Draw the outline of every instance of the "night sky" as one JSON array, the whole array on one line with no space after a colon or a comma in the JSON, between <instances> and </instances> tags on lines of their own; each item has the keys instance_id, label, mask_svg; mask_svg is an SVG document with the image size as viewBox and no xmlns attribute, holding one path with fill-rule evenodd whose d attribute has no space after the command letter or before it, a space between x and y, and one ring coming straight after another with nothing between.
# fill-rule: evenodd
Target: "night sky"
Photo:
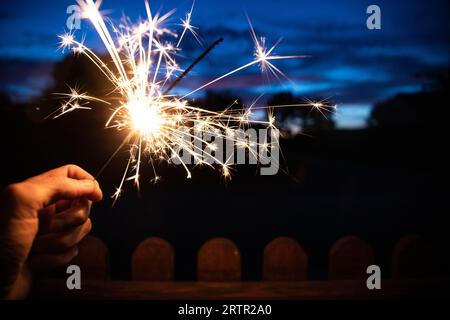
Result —
<instances>
[{"instance_id":1,"label":"night sky","mask_svg":"<svg viewBox=\"0 0 450 320\"><path fill-rule=\"evenodd\" d=\"M179 89L180 93L252 60L252 43L245 14L249 15L258 34L266 36L269 46L283 36L283 41L277 48L276 53L311 55L308 59L276 62L293 82L280 83L275 78L268 82L260 75L256 67L219 83L210 89L225 90L235 93L248 100L264 93L266 97L281 91L289 91L307 98L330 98L340 106L336 119L340 127L357 127L362 126L373 104L401 92L415 92L421 90L423 81L416 76L432 70L449 68L449 25L448 20L449 4L447 0L393 1L307 0L257 0L196 0L192 23L200 28L199 32L206 45L222 36L226 40L206 59L201 63ZM62 58L63 53L57 49L57 35L64 32L68 15L65 9L75 1L57 0L46 0L34 1L16 0L2 3L0 9L0 92L7 92L15 101L23 101L39 93L51 84L51 65ZM108 11L108 17L117 20L124 12L134 21L140 17L145 17L144 0L105 0L101 8ZM154 12L161 8L163 13L177 7L171 22L177 24L191 5L191 1L168 1L158 0L149 2ZM371 4L380 5L382 13L382 30L367 30L366 25L366 7ZM88 21L83 21L78 36L86 35L86 45L101 50L100 44ZM185 43L185 59L179 60L182 67L188 65L192 58L203 50L189 36Z\"/></svg>"}]
</instances>

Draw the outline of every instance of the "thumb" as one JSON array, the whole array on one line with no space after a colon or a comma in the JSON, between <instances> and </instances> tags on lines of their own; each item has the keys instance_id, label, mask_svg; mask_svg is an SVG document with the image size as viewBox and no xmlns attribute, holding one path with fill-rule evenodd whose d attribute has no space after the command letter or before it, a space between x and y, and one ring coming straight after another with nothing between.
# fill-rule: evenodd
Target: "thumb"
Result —
<instances>
[{"instance_id":1,"label":"thumb","mask_svg":"<svg viewBox=\"0 0 450 320\"><path fill-rule=\"evenodd\" d=\"M49 180L45 184L46 186L42 201L43 201L45 206L52 204L59 200L69 200L81 198L85 198L92 201L99 201L103 198L102 192L97 181L90 179L74 179L66 177L49 177L45 180Z\"/></svg>"}]
</instances>

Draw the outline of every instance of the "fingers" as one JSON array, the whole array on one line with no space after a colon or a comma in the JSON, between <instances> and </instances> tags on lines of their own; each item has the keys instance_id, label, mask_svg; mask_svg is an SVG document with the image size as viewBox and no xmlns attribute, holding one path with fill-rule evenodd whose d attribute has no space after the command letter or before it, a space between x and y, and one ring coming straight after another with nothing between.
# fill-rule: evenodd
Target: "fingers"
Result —
<instances>
[{"instance_id":1,"label":"fingers","mask_svg":"<svg viewBox=\"0 0 450 320\"><path fill-rule=\"evenodd\" d=\"M57 213L69 209L72 205L74 201L72 200L60 200L55 203L48 206L40 210L39 209L38 216L39 214L40 223L44 223L44 226L48 224L49 223L51 218ZM40 229L42 228L40 225Z\"/></svg>"},{"instance_id":2,"label":"fingers","mask_svg":"<svg viewBox=\"0 0 450 320\"><path fill-rule=\"evenodd\" d=\"M49 232L53 233L57 233L75 227L83 225L89 218L92 202L85 199L81 199L76 201L77 203L72 207L62 212L56 214L50 223Z\"/></svg>"},{"instance_id":3,"label":"fingers","mask_svg":"<svg viewBox=\"0 0 450 320\"><path fill-rule=\"evenodd\" d=\"M49 207L54 207L56 212L50 212L53 210L47 210L41 213L39 217L40 224L39 229L39 234L58 233L64 231L70 228L76 227L84 224L89 217L92 202L86 199L80 199L72 201L59 201L54 205Z\"/></svg>"},{"instance_id":4,"label":"fingers","mask_svg":"<svg viewBox=\"0 0 450 320\"><path fill-rule=\"evenodd\" d=\"M63 265L67 265L71 261L78 255L78 248L75 246L62 253L50 254L42 254L32 255L29 260L30 267L34 270L52 269Z\"/></svg>"},{"instance_id":5,"label":"fingers","mask_svg":"<svg viewBox=\"0 0 450 320\"><path fill-rule=\"evenodd\" d=\"M63 253L77 245L91 230L92 226L90 219L87 219L85 223L77 227L69 229L63 232L46 234L38 236L36 238L33 245L32 252L34 254L58 254Z\"/></svg>"},{"instance_id":6,"label":"fingers","mask_svg":"<svg viewBox=\"0 0 450 320\"><path fill-rule=\"evenodd\" d=\"M55 213L58 213L66 210L70 208L74 205L77 200L58 200L54 205L55 209Z\"/></svg>"}]
</instances>

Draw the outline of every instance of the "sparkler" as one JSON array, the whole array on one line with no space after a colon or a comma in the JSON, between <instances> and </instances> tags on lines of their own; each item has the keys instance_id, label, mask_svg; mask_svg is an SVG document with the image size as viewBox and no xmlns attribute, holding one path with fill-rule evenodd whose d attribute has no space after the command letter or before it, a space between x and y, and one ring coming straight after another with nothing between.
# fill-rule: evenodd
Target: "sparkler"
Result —
<instances>
[{"instance_id":1,"label":"sparkler","mask_svg":"<svg viewBox=\"0 0 450 320\"><path fill-rule=\"evenodd\" d=\"M143 157L148 157L153 170L153 182L160 180L155 167L155 161L163 160L170 163L176 160L181 163L189 179L192 175L187 165L180 157L178 151L182 149L188 151L196 163L212 166L204 160L205 150L218 163L225 178L230 177L229 159L218 159L214 157L215 146L193 132L211 133L225 140L231 140L238 146L249 148L249 142L235 134L237 130L252 124L262 125L276 131L274 116L269 111L268 120L252 120L252 110L257 109L254 104L247 108L237 110L230 107L220 112L215 112L192 105L186 98L203 89L223 79L252 66L259 65L260 69L277 77L286 77L274 64L275 60L296 59L307 57L298 55L286 56L275 55L274 51L281 39L269 48L264 37L258 37L249 19L251 37L255 47L253 60L219 77L180 97L170 94L171 89L218 43L214 44L187 69L183 71L176 62L176 57L186 36L191 34L199 43L203 43L191 21L194 5L181 22L182 31L180 36L166 26L167 20L174 12L152 14L149 3L145 0L146 20L135 26L130 24L126 18L118 27L112 24L108 26L99 10L100 2L96 3L92 0L76 0L81 7L82 17L90 20L105 47L115 67L111 68L81 41L77 41L72 33L60 36L60 47L71 49L74 54L84 54L105 75L115 88L114 92L119 98L117 103L113 104L74 89L68 94L60 94L66 99L58 110L51 114L55 118L78 109L90 109L89 102L109 103L113 110L105 127L128 131L125 139L106 163L104 168L124 145L128 145L130 155L118 188L113 196L115 202L120 195L125 181L132 180L138 188ZM309 106L322 110L323 102L310 102L294 106ZM259 147L271 151L275 142L260 144ZM175 75L182 72L175 81L171 82ZM208 147L205 149L198 148L199 143Z\"/></svg>"}]
</instances>

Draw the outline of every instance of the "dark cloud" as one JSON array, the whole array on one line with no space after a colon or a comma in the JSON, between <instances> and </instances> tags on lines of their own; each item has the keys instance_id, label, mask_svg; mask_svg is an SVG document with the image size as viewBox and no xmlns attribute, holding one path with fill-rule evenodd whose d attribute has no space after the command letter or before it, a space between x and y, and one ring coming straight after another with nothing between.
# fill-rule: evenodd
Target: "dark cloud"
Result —
<instances>
[{"instance_id":1,"label":"dark cloud","mask_svg":"<svg viewBox=\"0 0 450 320\"><path fill-rule=\"evenodd\" d=\"M25 101L31 97L29 96L37 96L46 88L51 85L52 77L52 71L54 63L49 61L10 59L0 59L0 80L0 92L5 92L9 94L14 101Z\"/></svg>"},{"instance_id":2,"label":"dark cloud","mask_svg":"<svg viewBox=\"0 0 450 320\"><path fill-rule=\"evenodd\" d=\"M0 13L0 22L4 21L13 20L17 18L18 17L10 12L1 10Z\"/></svg>"},{"instance_id":3,"label":"dark cloud","mask_svg":"<svg viewBox=\"0 0 450 320\"><path fill-rule=\"evenodd\" d=\"M56 46L58 39L55 34L39 32L40 31L27 31L22 33L21 37L9 38L11 37L4 37L0 38L0 45L3 47L11 47L15 46L22 47L29 47L34 45L38 45L43 47L47 47Z\"/></svg>"}]
</instances>

